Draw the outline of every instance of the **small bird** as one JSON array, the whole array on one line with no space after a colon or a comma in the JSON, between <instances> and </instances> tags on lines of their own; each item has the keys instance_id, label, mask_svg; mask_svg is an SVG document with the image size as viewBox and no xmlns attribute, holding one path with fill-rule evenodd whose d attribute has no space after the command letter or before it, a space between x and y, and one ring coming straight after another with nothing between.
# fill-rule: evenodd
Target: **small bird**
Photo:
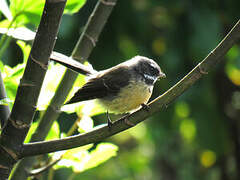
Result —
<instances>
[{"instance_id":1,"label":"small bird","mask_svg":"<svg viewBox=\"0 0 240 180\"><path fill-rule=\"evenodd\" d=\"M162 71L158 64L153 60L143 56L135 56L133 58L108 69L100 71L89 71L91 70L84 71L86 75L90 75L87 83L82 86L66 104L70 104L93 99L96 99L99 104L105 108L108 112L116 114L123 114L135 111L146 104L151 96L155 82L161 78L165 78L166 76ZM51 59L60 63L66 66L66 63L60 62L52 57ZM76 71L76 67L75 66L72 68L71 65L67 65L69 67ZM84 74L82 70L79 70L79 72Z\"/></svg>"}]
</instances>

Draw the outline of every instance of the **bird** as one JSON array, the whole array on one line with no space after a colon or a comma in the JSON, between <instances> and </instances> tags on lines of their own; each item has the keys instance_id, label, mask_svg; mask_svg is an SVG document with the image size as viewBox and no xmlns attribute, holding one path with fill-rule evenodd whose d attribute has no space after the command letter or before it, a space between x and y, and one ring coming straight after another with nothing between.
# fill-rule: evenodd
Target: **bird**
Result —
<instances>
[{"instance_id":1,"label":"bird","mask_svg":"<svg viewBox=\"0 0 240 180\"><path fill-rule=\"evenodd\" d=\"M141 107L145 107L150 98L152 94L153 88L156 81L162 78L164 78L167 76L163 72L158 64L153 60L149 58L142 56L137 55L129 60L121 63L108 69L99 71L87 69L83 70L81 65L76 68L76 63L71 63L71 65L68 64L67 61L58 61L56 57L51 59L64 65L80 73L88 75L89 77L88 81L76 92L70 100L64 104L71 104L89 100L96 99L96 102L102 106L108 113L118 114L122 114L131 113L141 108ZM108 123L110 126L111 122L108 117L109 122Z\"/></svg>"}]
</instances>

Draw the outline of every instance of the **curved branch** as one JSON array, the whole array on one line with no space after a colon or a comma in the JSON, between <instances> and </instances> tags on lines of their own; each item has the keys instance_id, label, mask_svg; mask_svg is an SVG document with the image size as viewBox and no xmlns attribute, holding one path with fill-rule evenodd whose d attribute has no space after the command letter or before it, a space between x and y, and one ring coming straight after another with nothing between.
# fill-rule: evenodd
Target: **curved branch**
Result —
<instances>
[{"instance_id":1,"label":"curved branch","mask_svg":"<svg viewBox=\"0 0 240 180\"><path fill-rule=\"evenodd\" d=\"M240 38L240 19L228 34L218 45L214 50L210 52L206 58L200 63L190 72L181 80L166 92L148 104L150 108L148 111L141 109L132 114L128 117L128 121L136 125L144 120L150 116L154 113L165 107L173 101L190 87L198 80L204 75L208 73L220 60L227 52ZM20 157L36 155L62 150L73 148L91 143L97 142L115 134L130 128L124 121L124 117L119 120L113 123L113 124L110 130L106 124L102 127L96 128L90 132L70 137L64 138L59 140L55 140L43 142L39 142L26 144L22 147L22 151Z\"/></svg>"}]
</instances>

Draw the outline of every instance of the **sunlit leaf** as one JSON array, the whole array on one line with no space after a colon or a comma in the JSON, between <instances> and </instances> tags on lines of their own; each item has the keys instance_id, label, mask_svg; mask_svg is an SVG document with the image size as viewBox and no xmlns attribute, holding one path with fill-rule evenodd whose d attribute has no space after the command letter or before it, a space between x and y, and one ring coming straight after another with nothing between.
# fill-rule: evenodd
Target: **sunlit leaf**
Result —
<instances>
[{"instance_id":1,"label":"sunlit leaf","mask_svg":"<svg viewBox=\"0 0 240 180\"><path fill-rule=\"evenodd\" d=\"M6 29L8 28L0 28L0 32L1 34L5 34L5 33L9 36L13 37L13 38L27 41L32 40L35 38L35 32L34 32L27 28L23 27L19 27L17 28L13 29L15 28Z\"/></svg>"},{"instance_id":2,"label":"sunlit leaf","mask_svg":"<svg viewBox=\"0 0 240 180\"><path fill-rule=\"evenodd\" d=\"M84 167L84 170L92 168L98 166L98 165L103 163L112 157L116 156L117 155L118 147L116 145L109 143L102 143L97 145L96 149L90 152L90 158L86 163Z\"/></svg>"},{"instance_id":3,"label":"sunlit leaf","mask_svg":"<svg viewBox=\"0 0 240 180\"><path fill-rule=\"evenodd\" d=\"M32 123L27 135L25 139L24 143L28 143L30 140L32 135L35 131L39 123L37 122L33 122L35 123Z\"/></svg>"},{"instance_id":4,"label":"sunlit leaf","mask_svg":"<svg viewBox=\"0 0 240 180\"><path fill-rule=\"evenodd\" d=\"M19 83L24 71L25 64L19 64L13 68L10 67L6 65L3 67L2 74L3 80L7 94L8 99L9 97L9 104L11 109L13 103L15 99L16 94Z\"/></svg>"},{"instance_id":5,"label":"sunlit leaf","mask_svg":"<svg viewBox=\"0 0 240 180\"><path fill-rule=\"evenodd\" d=\"M6 0L0 0L0 10L8 20L12 20L12 16L11 12L9 8Z\"/></svg>"},{"instance_id":6,"label":"sunlit leaf","mask_svg":"<svg viewBox=\"0 0 240 180\"><path fill-rule=\"evenodd\" d=\"M64 10L64 13L71 14L78 12L81 7L85 4L86 0L68 0L66 6Z\"/></svg>"},{"instance_id":7,"label":"sunlit leaf","mask_svg":"<svg viewBox=\"0 0 240 180\"><path fill-rule=\"evenodd\" d=\"M30 53L31 49L31 46L22 41L18 40L17 43L20 47L23 53L24 62L26 62Z\"/></svg>"},{"instance_id":8,"label":"sunlit leaf","mask_svg":"<svg viewBox=\"0 0 240 180\"><path fill-rule=\"evenodd\" d=\"M93 119L89 116L83 115L78 123L77 122L78 127L78 131L81 133L88 132L93 129L93 124L94 126Z\"/></svg>"},{"instance_id":9,"label":"sunlit leaf","mask_svg":"<svg viewBox=\"0 0 240 180\"><path fill-rule=\"evenodd\" d=\"M46 138L46 140L50 140L57 139L60 137L60 129L59 125L55 120L53 124L54 125L52 125L50 130Z\"/></svg>"},{"instance_id":10,"label":"sunlit leaf","mask_svg":"<svg viewBox=\"0 0 240 180\"><path fill-rule=\"evenodd\" d=\"M2 72L4 68L4 65L2 61L0 59L0 71Z\"/></svg>"},{"instance_id":11,"label":"sunlit leaf","mask_svg":"<svg viewBox=\"0 0 240 180\"><path fill-rule=\"evenodd\" d=\"M17 25L22 25L27 23L31 23L35 25L38 25L40 21L41 14L43 10L44 4L45 1L43 0L36 1L32 0L10 0L10 9L13 15L13 17L16 17L16 21Z\"/></svg>"},{"instance_id":12,"label":"sunlit leaf","mask_svg":"<svg viewBox=\"0 0 240 180\"><path fill-rule=\"evenodd\" d=\"M11 22L11 21L7 19L3 19L5 20L0 21L0 28L8 28L10 26Z\"/></svg>"},{"instance_id":13,"label":"sunlit leaf","mask_svg":"<svg viewBox=\"0 0 240 180\"><path fill-rule=\"evenodd\" d=\"M61 108L61 111L63 111L67 113L72 113L77 112L77 114L82 114L90 116L93 116L101 114L106 112L106 108L105 110L96 100L87 100L89 101L78 102L80 103L68 104L66 105Z\"/></svg>"},{"instance_id":14,"label":"sunlit leaf","mask_svg":"<svg viewBox=\"0 0 240 180\"><path fill-rule=\"evenodd\" d=\"M60 136L60 129L59 124L55 121L52 126L46 138L47 140L58 139ZM40 122L33 122L31 126L26 138L25 137L25 141L24 142L26 143L30 141L32 135L35 131L36 130L39 123Z\"/></svg>"},{"instance_id":15,"label":"sunlit leaf","mask_svg":"<svg viewBox=\"0 0 240 180\"><path fill-rule=\"evenodd\" d=\"M13 16L17 17L16 19L17 25L22 25L28 23L35 24L33 25L37 25L39 24L41 15L43 10L45 1L43 0L37 0L39 1L31 0L10 0L10 9L13 15ZM65 9L65 13L72 14L76 12L84 5L85 1L86 0L68 0L67 3L67 5Z\"/></svg>"},{"instance_id":16,"label":"sunlit leaf","mask_svg":"<svg viewBox=\"0 0 240 180\"><path fill-rule=\"evenodd\" d=\"M16 94L18 86L18 83L15 82L10 80L6 80L5 82L4 80L4 83L8 99L8 103L10 107L11 110L13 103L15 99Z\"/></svg>"},{"instance_id":17,"label":"sunlit leaf","mask_svg":"<svg viewBox=\"0 0 240 180\"><path fill-rule=\"evenodd\" d=\"M71 167L75 173L78 173L97 166L111 158L111 157L116 156L118 148L116 145L109 143L102 143L97 145L96 149L95 149L90 152L88 150L93 146L91 145L85 146L73 149L67 151L62 155L62 159L58 162L59 163L53 167L57 169L61 167Z\"/></svg>"},{"instance_id":18,"label":"sunlit leaf","mask_svg":"<svg viewBox=\"0 0 240 180\"><path fill-rule=\"evenodd\" d=\"M92 149L93 144L89 144L81 147L70 149L71 150L62 151L54 153L52 157L54 160L62 158L61 159L58 163L58 164L54 166L54 169L57 169L63 167L72 167L72 169L75 165L77 166L81 166L81 161L89 154L88 151L91 147Z\"/></svg>"},{"instance_id":19,"label":"sunlit leaf","mask_svg":"<svg viewBox=\"0 0 240 180\"><path fill-rule=\"evenodd\" d=\"M49 66L49 68L45 76L41 90L38 100L37 106L38 110L45 110L48 105L49 104L52 97L53 97L57 87L66 69L64 66L57 64L50 63Z\"/></svg>"}]
</instances>

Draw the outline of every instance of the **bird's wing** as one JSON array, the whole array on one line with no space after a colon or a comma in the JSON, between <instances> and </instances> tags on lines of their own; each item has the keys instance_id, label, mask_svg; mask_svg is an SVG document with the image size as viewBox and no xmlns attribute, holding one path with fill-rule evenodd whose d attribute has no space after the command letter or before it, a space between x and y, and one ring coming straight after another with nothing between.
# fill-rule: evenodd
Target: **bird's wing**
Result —
<instances>
[{"instance_id":1,"label":"bird's wing","mask_svg":"<svg viewBox=\"0 0 240 180\"><path fill-rule=\"evenodd\" d=\"M92 78L81 88L77 91L74 95L66 104L69 104L87 100L98 98L111 97L117 94L121 88L127 85L128 85L129 81L131 75L126 67L122 66L121 67L117 66L117 67L112 68L102 72L97 76L93 78Z\"/></svg>"}]
</instances>

